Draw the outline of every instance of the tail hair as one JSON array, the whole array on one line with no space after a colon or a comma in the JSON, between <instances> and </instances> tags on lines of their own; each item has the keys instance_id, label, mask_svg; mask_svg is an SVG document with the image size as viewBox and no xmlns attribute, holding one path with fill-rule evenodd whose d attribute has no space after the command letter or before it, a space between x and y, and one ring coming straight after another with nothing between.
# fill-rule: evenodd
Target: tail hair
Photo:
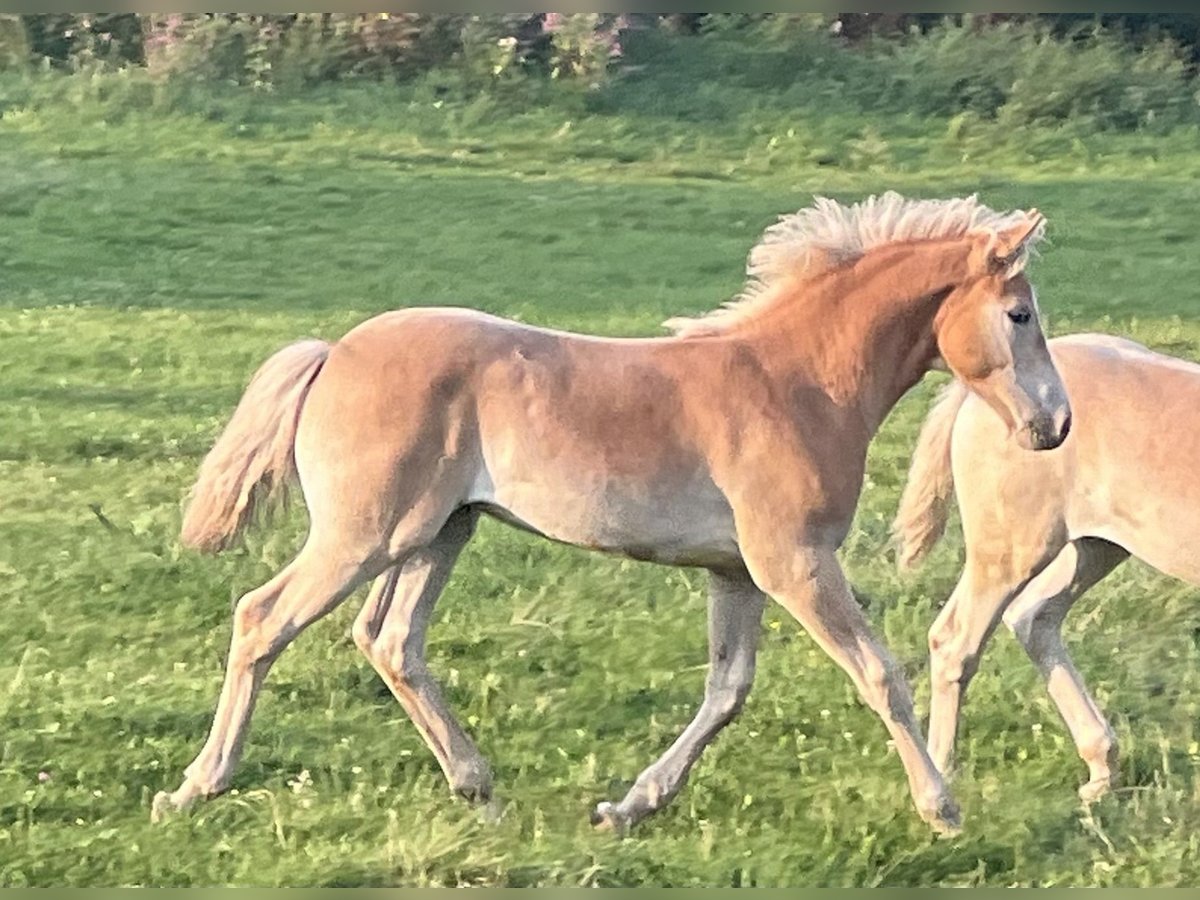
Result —
<instances>
[{"instance_id":1,"label":"tail hair","mask_svg":"<svg viewBox=\"0 0 1200 900\"><path fill-rule=\"evenodd\" d=\"M329 355L330 345L323 341L312 340L295 343L274 354L256 371L225 429L203 461L183 519L180 542L203 552L218 552L228 547L249 523L262 503L285 493L288 482L295 478L294 444L300 412L310 388Z\"/></svg>"},{"instance_id":2,"label":"tail hair","mask_svg":"<svg viewBox=\"0 0 1200 900\"><path fill-rule=\"evenodd\" d=\"M967 389L956 380L945 389L923 424L912 459L909 473L892 530L897 549L897 564L902 571L914 568L928 555L944 533L954 486L951 456L951 439L955 420L968 395Z\"/></svg>"}]
</instances>

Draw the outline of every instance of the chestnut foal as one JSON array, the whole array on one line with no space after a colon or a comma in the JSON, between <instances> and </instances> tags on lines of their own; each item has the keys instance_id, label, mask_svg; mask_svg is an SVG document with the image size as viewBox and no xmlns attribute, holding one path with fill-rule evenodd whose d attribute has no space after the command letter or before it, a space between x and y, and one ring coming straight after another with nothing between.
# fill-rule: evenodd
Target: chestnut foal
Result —
<instances>
[{"instance_id":1,"label":"chestnut foal","mask_svg":"<svg viewBox=\"0 0 1200 900\"><path fill-rule=\"evenodd\" d=\"M771 227L750 256L748 288L738 301L706 317L671 321L674 336L650 339L607 339L541 329L463 309L408 309L373 317L332 345L312 340L285 348L262 365L202 468L181 534L184 544L214 552L229 544L267 494L297 476L312 520L307 540L290 565L237 602L225 679L208 739L177 790L154 798L155 817L228 789L257 694L273 661L292 639L367 581L375 581L354 627L354 638L421 732L455 791L477 801L491 796L490 767L448 708L426 666L423 646L433 607L481 513L554 540L669 565L702 567L710 571L710 670L704 699L692 723L619 802L599 804L594 821L622 830L661 808L679 791L701 751L740 709L753 679L761 617L767 596L782 604L847 673L894 739L918 812L937 829L956 829L958 812L928 754L902 676L856 605L835 554L849 528L863 479L867 445L893 404L932 367L944 364L1001 416L1023 447L1049 449L1061 441L1069 420L1068 402L1040 330L1024 265L1045 221L1036 211L997 214L972 198L915 202L890 193L849 207L824 199Z\"/></svg>"}]
</instances>

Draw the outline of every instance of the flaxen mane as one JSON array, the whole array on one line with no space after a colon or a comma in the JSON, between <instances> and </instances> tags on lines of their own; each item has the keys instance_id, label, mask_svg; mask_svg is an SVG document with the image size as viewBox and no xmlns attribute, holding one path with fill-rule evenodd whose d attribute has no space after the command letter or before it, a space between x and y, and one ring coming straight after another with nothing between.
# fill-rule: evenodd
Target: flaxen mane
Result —
<instances>
[{"instance_id":1,"label":"flaxen mane","mask_svg":"<svg viewBox=\"0 0 1200 900\"><path fill-rule=\"evenodd\" d=\"M1023 211L997 212L980 203L976 195L946 200L913 200L891 191L848 206L824 197L816 197L813 205L786 216L768 228L748 256L747 283L739 295L716 310L698 317L675 317L663 324L681 337L717 333L757 313L776 296L775 286L798 277L814 275L828 268L858 259L870 250L892 242L957 237L976 230L997 230L1016 224L1027 216ZM1015 261L1011 271L1016 274L1025 263L1025 255ZM1041 239L1040 229L1030 243Z\"/></svg>"}]
</instances>

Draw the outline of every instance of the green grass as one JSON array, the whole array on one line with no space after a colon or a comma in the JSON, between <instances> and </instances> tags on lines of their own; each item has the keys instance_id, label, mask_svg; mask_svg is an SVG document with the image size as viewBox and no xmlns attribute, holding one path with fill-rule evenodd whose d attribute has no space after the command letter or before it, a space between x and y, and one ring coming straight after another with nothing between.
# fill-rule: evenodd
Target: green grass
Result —
<instances>
[{"instance_id":1,"label":"green grass","mask_svg":"<svg viewBox=\"0 0 1200 900\"><path fill-rule=\"evenodd\" d=\"M611 334L653 334L664 316L712 307L738 288L745 254L765 224L823 190L848 199L892 187L931 197L979 190L993 206L1037 205L1050 216L1053 242L1033 271L1053 333L1090 329L1123 333L1182 356L1200 358L1195 225L1200 159L1183 138L1099 138L1083 151L1053 132L1014 135L989 158L971 158L928 122L879 124L889 154L872 164L831 143L833 164L804 153L769 157L766 135L713 133L608 116L565 123L552 109L528 114L522 129L451 107L457 125L352 120L355 96L345 103L261 105L257 130L214 119L140 115L110 122L53 109L7 114L0 129L0 885L200 885L573 884L626 885L1193 884L1200 873L1200 648L1196 591L1132 564L1090 594L1068 625L1071 647L1123 740L1122 789L1086 813L1074 799L1083 771L1035 674L1010 638L997 637L968 698L957 792L967 819L963 837L935 841L912 812L899 762L845 677L780 610L769 610L757 684L743 716L708 750L676 805L623 841L591 831L586 816L595 800L617 796L687 721L701 697L705 661L703 575L587 555L486 523L458 566L430 637L430 664L495 768L504 816L494 824L450 798L430 753L348 637L358 597L302 637L273 670L232 793L177 821L148 825L152 793L173 786L203 740L218 689L233 600L286 562L304 526L299 512L220 558L197 557L176 545L181 498L250 373L276 347L306 334L335 338L362 318L399 305L461 303L549 325ZM954 534L915 578L894 575L886 539L915 431L932 391L926 384L898 408L874 447L862 507L843 557L874 621L925 699L924 634L956 576L962 541ZM1039 168L1016 149L1064 145ZM856 130L833 119L796 140Z\"/></svg>"}]
</instances>

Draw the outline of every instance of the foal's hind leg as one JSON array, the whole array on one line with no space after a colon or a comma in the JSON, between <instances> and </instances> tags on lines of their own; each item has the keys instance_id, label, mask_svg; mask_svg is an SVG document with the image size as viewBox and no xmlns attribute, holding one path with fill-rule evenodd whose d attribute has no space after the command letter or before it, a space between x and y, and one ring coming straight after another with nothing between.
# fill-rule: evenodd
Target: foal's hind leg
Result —
<instances>
[{"instance_id":1,"label":"foal's hind leg","mask_svg":"<svg viewBox=\"0 0 1200 900\"><path fill-rule=\"evenodd\" d=\"M277 655L306 627L332 610L361 583L373 575L371 554L351 555L338 545L310 539L295 559L269 582L243 596L236 605L233 620L233 632L224 682L208 738L197 758L186 768L184 781L174 793L160 792L154 799L152 817L155 821L170 811L189 807L196 799L227 791L233 771L241 756L244 739L260 687Z\"/></svg>"},{"instance_id":2,"label":"foal's hind leg","mask_svg":"<svg viewBox=\"0 0 1200 900\"><path fill-rule=\"evenodd\" d=\"M725 575L711 573L709 592L709 653L710 665L703 702L692 722L663 756L641 773L635 784L619 804L600 803L593 814L593 823L622 831L666 805L683 786L691 768L707 745L739 712L751 687L755 671L755 660L765 599L747 575Z\"/></svg>"},{"instance_id":3,"label":"foal's hind leg","mask_svg":"<svg viewBox=\"0 0 1200 900\"><path fill-rule=\"evenodd\" d=\"M444 588L459 554L473 533L477 516L474 511L462 510L455 514L431 543L379 577L353 627L355 641L410 716L439 763L453 791L472 801L485 802L491 797L492 779L489 765L451 713L434 678L428 672L425 660L426 634L437 599Z\"/></svg>"},{"instance_id":4,"label":"foal's hind leg","mask_svg":"<svg viewBox=\"0 0 1200 900\"><path fill-rule=\"evenodd\" d=\"M1002 616L1045 679L1049 692L1070 732L1080 755L1089 768L1089 781L1080 790L1080 797L1086 801L1097 799L1109 790L1113 783L1118 751L1115 734L1086 688L1064 645L1061 632L1063 622L1073 604L1087 591L1128 557L1128 552L1118 545L1099 539L1086 538L1068 544L1050 566L1027 586Z\"/></svg>"}]
</instances>

